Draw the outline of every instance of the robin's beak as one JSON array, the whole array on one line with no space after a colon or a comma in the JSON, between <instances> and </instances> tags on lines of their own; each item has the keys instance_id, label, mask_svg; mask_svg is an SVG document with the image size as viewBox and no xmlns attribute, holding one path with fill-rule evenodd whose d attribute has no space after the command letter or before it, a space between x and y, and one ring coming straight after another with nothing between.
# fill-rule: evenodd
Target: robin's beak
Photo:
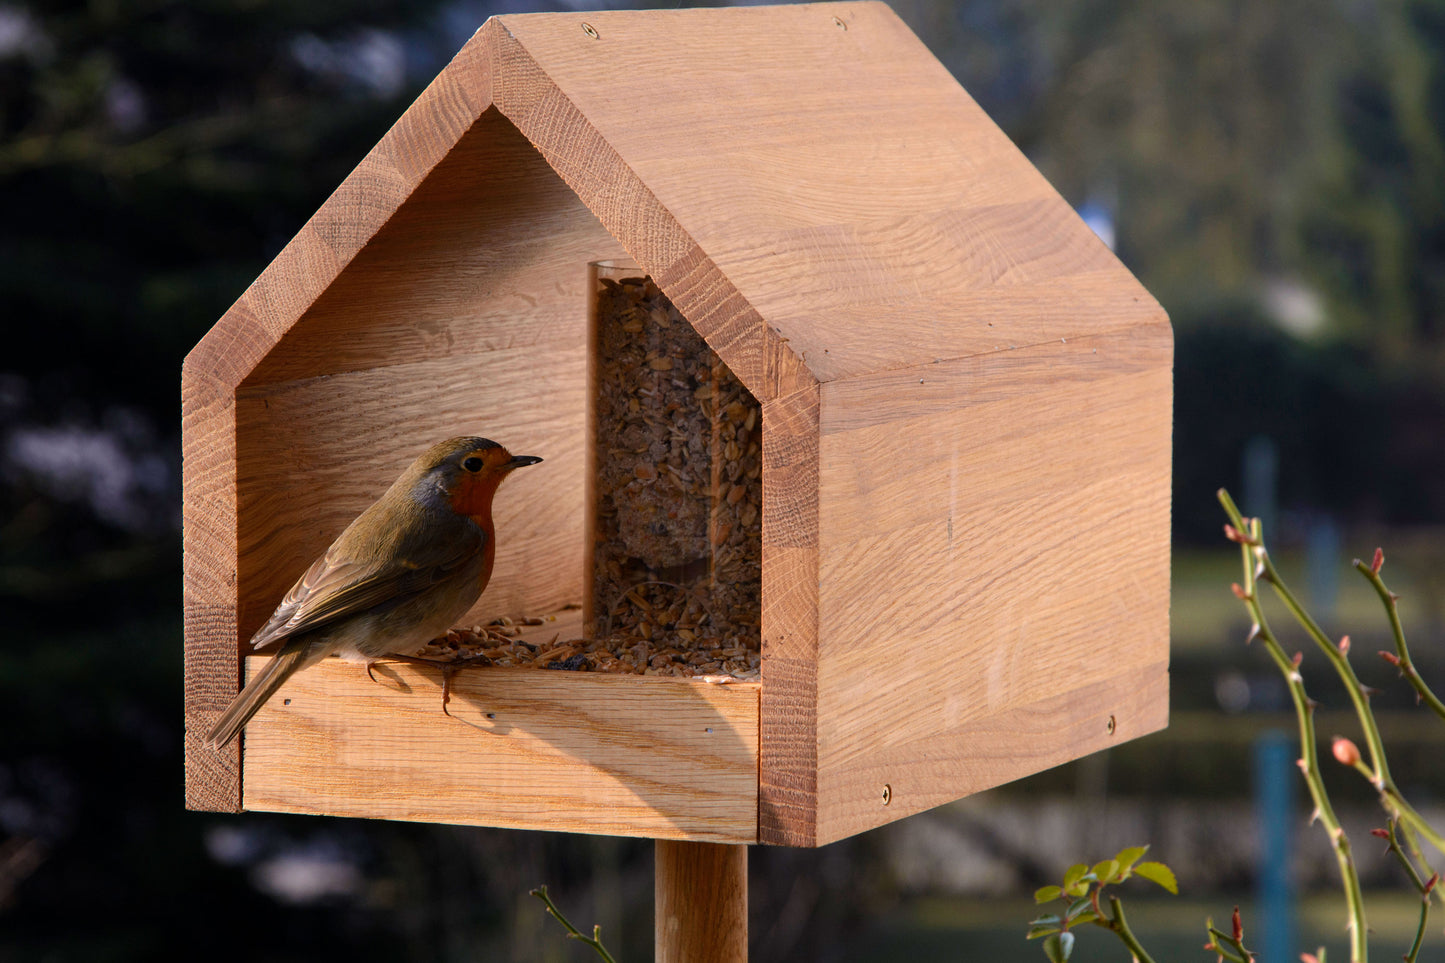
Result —
<instances>
[{"instance_id":1,"label":"robin's beak","mask_svg":"<svg viewBox=\"0 0 1445 963\"><path fill-rule=\"evenodd\" d=\"M503 466L507 471L540 463L543 459L539 456L521 455L513 457L507 462Z\"/></svg>"}]
</instances>

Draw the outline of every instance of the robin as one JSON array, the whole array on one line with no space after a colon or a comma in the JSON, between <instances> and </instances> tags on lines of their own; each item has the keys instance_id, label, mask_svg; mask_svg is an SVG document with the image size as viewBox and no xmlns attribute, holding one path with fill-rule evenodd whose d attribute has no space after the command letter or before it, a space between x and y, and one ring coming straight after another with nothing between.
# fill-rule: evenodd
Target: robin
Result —
<instances>
[{"instance_id":1,"label":"robin","mask_svg":"<svg viewBox=\"0 0 1445 963\"><path fill-rule=\"evenodd\" d=\"M370 664L394 656L407 657L450 628L474 604L489 581L495 556L492 498L503 479L513 470L543 461L537 456L513 456L498 443L479 437L454 437L436 444L419 457L378 500L353 521L289 591L268 621L250 640L251 651L276 650L272 659L228 706L206 738L214 749L225 746L293 673L332 654Z\"/></svg>"}]
</instances>

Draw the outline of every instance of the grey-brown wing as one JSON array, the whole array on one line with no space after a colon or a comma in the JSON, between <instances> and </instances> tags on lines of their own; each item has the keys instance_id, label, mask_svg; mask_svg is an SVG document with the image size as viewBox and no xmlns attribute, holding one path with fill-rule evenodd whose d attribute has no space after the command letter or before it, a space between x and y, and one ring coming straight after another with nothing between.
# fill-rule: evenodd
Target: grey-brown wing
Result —
<instances>
[{"instance_id":1,"label":"grey-brown wing","mask_svg":"<svg viewBox=\"0 0 1445 963\"><path fill-rule=\"evenodd\" d=\"M380 561L361 562L336 557L335 546L313 564L288 592L269 620L252 638L250 646L258 651L296 634L314 630L361 612L388 608L408 599L455 574L481 552L486 536L479 531L476 537L450 541L444 545L430 545L421 559L400 556Z\"/></svg>"}]
</instances>

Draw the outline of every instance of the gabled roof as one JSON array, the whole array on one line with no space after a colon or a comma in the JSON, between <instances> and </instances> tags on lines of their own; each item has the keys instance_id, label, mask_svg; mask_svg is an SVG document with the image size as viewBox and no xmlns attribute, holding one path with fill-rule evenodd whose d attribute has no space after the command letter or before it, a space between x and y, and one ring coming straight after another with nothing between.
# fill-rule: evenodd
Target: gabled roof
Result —
<instances>
[{"instance_id":1,"label":"gabled roof","mask_svg":"<svg viewBox=\"0 0 1445 963\"><path fill-rule=\"evenodd\" d=\"M819 382L1162 322L1164 312L891 10L881 2L494 17L481 28L187 359L188 370L223 391L236 388L399 210L432 170L492 108L510 121L663 289L754 393L765 401Z\"/></svg>"}]
</instances>

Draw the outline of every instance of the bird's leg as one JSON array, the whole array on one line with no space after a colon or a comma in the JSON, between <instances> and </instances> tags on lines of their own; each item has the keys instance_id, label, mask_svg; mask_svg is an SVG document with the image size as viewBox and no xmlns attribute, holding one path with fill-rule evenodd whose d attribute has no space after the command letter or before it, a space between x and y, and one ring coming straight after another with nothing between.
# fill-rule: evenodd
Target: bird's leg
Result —
<instances>
[{"instance_id":1,"label":"bird's leg","mask_svg":"<svg viewBox=\"0 0 1445 963\"><path fill-rule=\"evenodd\" d=\"M490 665L492 660L480 655L452 660L437 660L393 653L375 661L395 662L432 667L439 669L442 675L442 707L444 714L451 716L447 706L450 700L452 678L460 669L475 665ZM367 670L373 681L372 668L375 662L367 663Z\"/></svg>"}]
</instances>

